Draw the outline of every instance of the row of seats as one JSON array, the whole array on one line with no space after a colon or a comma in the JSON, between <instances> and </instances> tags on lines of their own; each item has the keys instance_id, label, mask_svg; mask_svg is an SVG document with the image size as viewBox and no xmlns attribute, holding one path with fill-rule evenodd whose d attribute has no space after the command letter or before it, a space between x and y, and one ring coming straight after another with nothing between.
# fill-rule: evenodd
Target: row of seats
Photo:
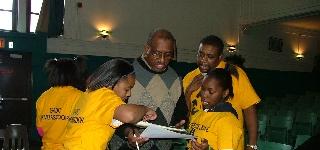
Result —
<instances>
[{"instance_id":1,"label":"row of seats","mask_svg":"<svg viewBox=\"0 0 320 150\"><path fill-rule=\"evenodd\" d=\"M315 117L315 119L320 117L319 115L318 117L318 114L319 112L315 110L305 109L307 108L303 109L302 108L297 110L288 110L280 108L281 109L272 109L265 108L261 109L258 109L258 114L266 114L270 116L289 116L295 118L300 116L301 115L305 114L310 116L311 117Z\"/></svg>"},{"instance_id":2,"label":"row of seats","mask_svg":"<svg viewBox=\"0 0 320 150\"><path fill-rule=\"evenodd\" d=\"M316 102L320 102L320 93L315 93L317 92L311 93L309 92L304 95L290 94L286 94L286 96L284 97L267 97L260 102L262 104L274 104L278 105L285 104L283 105L296 103L307 104L312 104Z\"/></svg>"},{"instance_id":3,"label":"row of seats","mask_svg":"<svg viewBox=\"0 0 320 150\"><path fill-rule=\"evenodd\" d=\"M309 138L313 135L318 134L318 129L320 118L320 92L307 92L303 95L293 94L286 94L286 96L281 98L277 97L267 97L258 104L257 107L259 130L259 135L258 142L259 150L291 150L296 148L303 143Z\"/></svg>"},{"instance_id":4,"label":"row of seats","mask_svg":"<svg viewBox=\"0 0 320 150\"><path fill-rule=\"evenodd\" d=\"M259 140L257 141L258 149L261 150L292 150L296 148L302 144L312 136L302 135L298 135L297 137L297 141L294 147L290 145L279 143L267 141ZM185 140L183 139L178 139L177 141L176 139L175 147L174 145L173 150L186 150L187 148L187 146L185 146Z\"/></svg>"},{"instance_id":5,"label":"row of seats","mask_svg":"<svg viewBox=\"0 0 320 150\"><path fill-rule=\"evenodd\" d=\"M15 150L20 149L29 150L29 144L28 131L26 125L16 124L10 124L12 125L7 125L5 129L0 129L0 138L4 139L3 140L3 150Z\"/></svg>"},{"instance_id":6,"label":"row of seats","mask_svg":"<svg viewBox=\"0 0 320 150\"><path fill-rule=\"evenodd\" d=\"M320 96L315 98L309 97L301 98L297 99L287 98L267 97L258 104L258 107L263 106L270 105L278 107L285 106L297 106L301 107L316 108L315 106L320 106Z\"/></svg>"},{"instance_id":7,"label":"row of seats","mask_svg":"<svg viewBox=\"0 0 320 150\"><path fill-rule=\"evenodd\" d=\"M307 135L311 136L316 134L318 132L317 115L316 113L300 112L298 112L295 114L289 111L277 110L277 111L274 116L267 113L264 113L258 112L259 134L259 139L271 141L286 144L293 145L295 139L297 135Z\"/></svg>"},{"instance_id":8,"label":"row of seats","mask_svg":"<svg viewBox=\"0 0 320 150\"><path fill-rule=\"evenodd\" d=\"M258 145L258 149L261 150L293 150L297 148L310 138L312 136L304 135L297 135L296 141L294 146L289 145L285 144L279 143L268 141L266 141L258 140L257 145Z\"/></svg>"},{"instance_id":9,"label":"row of seats","mask_svg":"<svg viewBox=\"0 0 320 150\"><path fill-rule=\"evenodd\" d=\"M258 148L260 150L292 150L292 146L290 145L283 144L274 142L266 141L264 141L258 140L258 144L257 142Z\"/></svg>"},{"instance_id":10,"label":"row of seats","mask_svg":"<svg viewBox=\"0 0 320 150\"><path fill-rule=\"evenodd\" d=\"M290 110L297 111L301 110L306 111L312 111L316 112L320 110L320 101L317 101L313 103L305 103L307 102L301 103L296 103L292 102L287 104L278 103L274 104L265 104L259 103L257 106L258 109L277 109Z\"/></svg>"}]
</instances>

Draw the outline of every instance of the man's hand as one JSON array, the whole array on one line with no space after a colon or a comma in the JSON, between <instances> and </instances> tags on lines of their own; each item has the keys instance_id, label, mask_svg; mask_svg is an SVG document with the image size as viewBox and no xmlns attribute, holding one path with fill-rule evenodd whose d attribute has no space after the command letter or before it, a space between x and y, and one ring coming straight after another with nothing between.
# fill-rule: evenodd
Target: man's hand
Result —
<instances>
[{"instance_id":1,"label":"man's hand","mask_svg":"<svg viewBox=\"0 0 320 150\"><path fill-rule=\"evenodd\" d=\"M184 125L186 121L184 120L182 120L176 124L175 127L178 128L184 128Z\"/></svg>"},{"instance_id":2,"label":"man's hand","mask_svg":"<svg viewBox=\"0 0 320 150\"><path fill-rule=\"evenodd\" d=\"M200 87L202 83L202 81L204 77L202 74L198 74L200 75L195 76L188 86L187 85L186 92L187 93L191 92L192 93L200 88Z\"/></svg>"},{"instance_id":3,"label":"man's hand","mask_svg":"<svg viewBox=\"0 0 320 150\"><path fill-rule=\"evenodd\" d=\"M190 107L191 101L190 103L190 98L193 92L194 92L200 88L202 83L202 81L204 77L202 74L198 74L200 75L195 76L188 86L186 87L185 96L188 109L188 116L187 114L188 118L190 114L189 114L191 110L191 105Z\"/></svg>"},{"instance_id":4,"label":"man's hand","mask_svg":"<svg viewBox=\"0 0 320 150\"><path fill-rule=\"evenodd\" d=\"M145 122L151 120L155 120L157 117L157 115L155 111L149 108L148 109L148 110L144 117L143 118L144 123Z\"/></svg>"},{"instance_id":5,"label":"man's hand","mask_svg":"<svg viewBox=\"0 0 320 150\"><path fill-rule=\"evenodd\" d=\"M128 140L129 145L133 147L136 147L136 141L140 147L141 146L148 141L149 141L149 138L144 138L140 136L141 132L139 130L135 129L134 128L134 133L133 130L129 131L127 138ZM135 133L136 137L134 135Z\"/></svg>"}]
</instances>

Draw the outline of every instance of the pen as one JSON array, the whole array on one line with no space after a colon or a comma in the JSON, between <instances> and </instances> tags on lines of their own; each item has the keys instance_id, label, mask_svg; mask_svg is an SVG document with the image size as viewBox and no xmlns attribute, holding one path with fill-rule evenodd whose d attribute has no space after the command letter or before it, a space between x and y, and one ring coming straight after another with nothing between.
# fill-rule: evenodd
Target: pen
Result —
<instances>
[{"instance_id":1,"label":"pen","mask_svg":"<svg viewBox=\"0 0 320 150\"><path fill-rule=\"evenodd\" d=\"M133 126L132 125L133 135L135 138L136 136L135 131ZM139 145L137 141L135 142L136 144L137 150L139 150Z\"/></svg>"},{"instance_id":2,"label":"pen","mask_svg":"<svg viewBox=\"0 0 320 150\"><path fill-rule=\"evenodd\" d=\"M136 142L137 150L139 150L139 146L137 141L136 140L135 144ZM137 135L133 134L134 137L137 137L135 136Z\"/></svg>"}]
</instances>

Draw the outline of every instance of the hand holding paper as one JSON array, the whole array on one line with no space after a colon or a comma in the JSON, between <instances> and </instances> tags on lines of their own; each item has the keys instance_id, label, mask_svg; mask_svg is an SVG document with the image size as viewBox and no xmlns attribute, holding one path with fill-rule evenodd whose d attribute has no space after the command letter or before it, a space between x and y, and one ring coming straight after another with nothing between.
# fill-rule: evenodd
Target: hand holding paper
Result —
<instances>
[{"instance_id":1,"label":"hand holding paper","mask_svg":"<svg viewBox=\"0 0 320 150\"><path fill-rule=\"evenodd\" d=\"M138 147L140 144L140 146L142 145L150 139L148 138L144 138L139 135L141 134L139 130L133 128L131 129L132 128L127 128L126 130L128 129L127 139L130 146L131 145L132 147L136 147L138 143Z\"/></svg>"}]
</instances>

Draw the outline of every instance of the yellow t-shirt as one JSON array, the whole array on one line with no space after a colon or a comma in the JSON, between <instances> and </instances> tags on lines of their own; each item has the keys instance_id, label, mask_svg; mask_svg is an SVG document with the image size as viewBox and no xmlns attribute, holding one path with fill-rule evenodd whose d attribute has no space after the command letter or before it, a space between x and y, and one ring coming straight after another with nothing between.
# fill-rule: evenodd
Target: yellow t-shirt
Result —
<instances>
[{"instance_id":1,"label":"yellow t-shirt","mask_svg":"<svg viewBox=\"0 0 320 150\"><path fill-rule=\"evenodd\" d=\"M76 104L72 115L69 120L69 125L68 123L67 130L66 139L64 143L65 148L71 150L77 149L96 150L106 150L107 145L114 133L116 128L120 126L122 123L113 119L115 109L120 105L125 104L120 97L119 97L111 90L107 88L102 88L91 92L86 91L80 98Z\"/></svg>"},{"instance_id":2,"label":"yellow t-shirt","mask_svg":"<svg viewBox=\"0 0 320 150\"><path fill-rule=\"evenodd\" d=\"M243 134L242 127L238 119L232 113L228 112L209 112L199 111L194 115L190 117L190 125L189 123L188 133L190 134L198 137L197 139L198 143L201 143L201 138L204 138L208 140L208 143L211 148L212 149L216 150L221 149L233 149L237 150L239 145L241 135ZM191 145L189 141L188 144L189 149Z\"/></svg>"},{"instance_id":3,"label":"yellow t-shirt","mask_svg":"<svg viewBox=\"0 0 320 150\"><path fill-rule=\"evenodd\" d=\"M243 126L244 120L243 114L242 110L260 102L260 98L259 97L253 88L246 74L241 68L237 67L237 70L239 75L238 79L234 76L232 74L232 83L234 95L234 97L232 100L228 100L232 105L232 106L237 112L239 121ZM199 111L203 111L202 107L200 91L200 87L197 91L193 92L190 99L191 107L191 116L195 114L195 113ZM197 68L186 75L183 80L183 89L185 93L186 89L186 88L192 80L196 75L201 74L199 68ZM226 64L224 61L221 61L217 68L224 68ZM241 143L243 146L242 150L244 147L244 133L242 136Z\"/></svg>"},{"instance_id":4,"label":"yellow t-shirt","mask_svg":"<svg viewBox=\"0 0 320 150\"><path fill-rule=\"evenodd\" d=\"M73 106L75 103L83 93L83 92L71 86L63 86L59 87L52 87L43 93L41 95L36 102L36 126L42 128L44 134L42 138L43 145L42 150L57 150L63 148L63 142L66 130L66 127L68 122L68 118L71 113Z\"/></svg>"}]
</instances>

